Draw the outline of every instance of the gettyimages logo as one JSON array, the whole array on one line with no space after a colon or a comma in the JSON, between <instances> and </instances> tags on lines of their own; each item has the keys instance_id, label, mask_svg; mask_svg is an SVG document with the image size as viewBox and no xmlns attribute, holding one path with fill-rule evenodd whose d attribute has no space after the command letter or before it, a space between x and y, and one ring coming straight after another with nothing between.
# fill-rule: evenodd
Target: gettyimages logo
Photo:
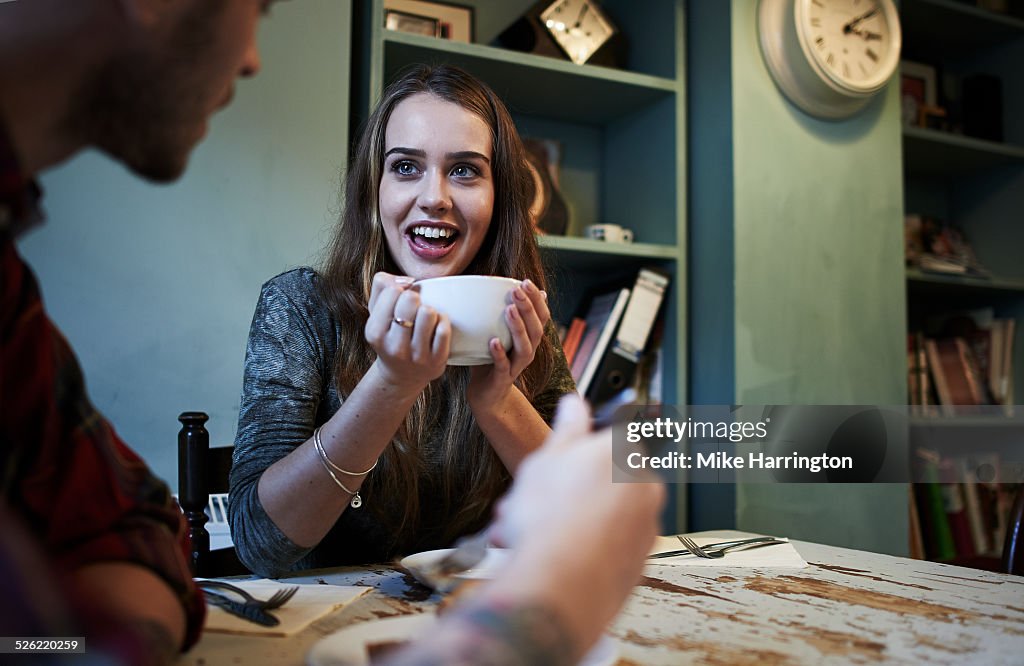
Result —
<instances>
[{"instance_id":1,"label":"gettyimages logo","mask_svg":"<svg viewBox=\"0 0 1024 666\"><path fill-rule=\"evenodd\" d=\"M636 481L639 473L653 471L665 482L696 483L926 483L934 480L934 465L959 464L966 454L976 455L978 441L993 443L999 452L978 468L979 482L1016 482L1024 479L1024 414L1014 417L1001 407L994 414L963 419L923 420L912 407L863 405L703 406L632 406L628 415L613 429L614 481Z\"/></svg>"}]
</instances>

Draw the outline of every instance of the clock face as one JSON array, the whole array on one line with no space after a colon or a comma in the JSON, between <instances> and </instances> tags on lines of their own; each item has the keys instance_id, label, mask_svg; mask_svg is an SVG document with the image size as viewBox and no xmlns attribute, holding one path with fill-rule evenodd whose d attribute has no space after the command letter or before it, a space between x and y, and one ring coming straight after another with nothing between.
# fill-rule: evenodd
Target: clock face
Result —
<instances>
[{"instance_id":1,"label":"clock face","mask_svg":"<svg viewBox=\"0 0 1024 666\"><path fill-rule=\"evenodd\" d=\"M814 66L825 81L841 92L868 93L881 89L897 68L901 41L898 16L892 0L797 0L795 17L797 33L802 48L809 62Z\"/></svg>"},{"instance_id":2,"label":"clock face","mask_svg":"<svg viewBox=\"0 0 1024 666\"><path fill-rule=\"evenodd\" d=\"M555 0L540 16L540 20L558 44L575 63L583 65L617 30L592 0Z\"/></svg>"}]
</instances>

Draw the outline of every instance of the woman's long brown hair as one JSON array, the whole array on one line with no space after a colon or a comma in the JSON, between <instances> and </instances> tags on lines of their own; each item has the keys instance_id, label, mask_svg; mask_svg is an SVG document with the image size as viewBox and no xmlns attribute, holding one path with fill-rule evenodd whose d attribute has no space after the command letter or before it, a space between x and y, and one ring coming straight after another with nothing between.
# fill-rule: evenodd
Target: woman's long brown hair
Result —
<instances>
[{"instance_id":1,"label":"woman's long brown hair","mask_svg":"<svg viewBox=\"0 0 1024 666\"><path fill-rule=\"evenodd\" d=\"M488 232L478 253L464 273L528 278L545 290L546 282L528 211L532 184L522 143L507 108L488 86L461 69L451 66L416 66L390 85L364 128L347 176L343 214L336 228L320 275L323 295L340 328L340 342L334 366L334 382L343 401L361 380L377 356L363 337L372 278L379 271L401 273L388 250L381 225L378 202L388 120L398 104L412 95L426 93L460 106L482 118L491 130L494 208ZM450 366L441 378L431 383L417 400L362 488L369 507L384 522L383 505L401 506L401 521L389 526L396 547L416 538L412 533L419 515L420 488L426 472L425 453L440 460L442 477L429 484L443 515L448 517L440 535L445 542L480 527L488 520L492 504L508 486L510 477L474 419L466 399L470 369ZM529 400L549 383L554 367L555 351L549 336L545 335L531 364L518 379L517 386ZM426 451L428 441L439 441L439 450Z\"/></svg>"}]
</instances>

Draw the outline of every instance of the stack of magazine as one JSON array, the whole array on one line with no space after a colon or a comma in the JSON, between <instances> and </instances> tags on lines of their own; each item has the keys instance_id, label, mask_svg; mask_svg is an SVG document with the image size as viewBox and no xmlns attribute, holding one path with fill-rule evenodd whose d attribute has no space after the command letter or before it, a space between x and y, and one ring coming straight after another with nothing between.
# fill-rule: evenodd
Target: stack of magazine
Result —
<instances>
[{"instance_id":1,"label":"stack of magazine","mask_svg":"<svg viewBox=\"0 0 1024 666\"><path fill-rule=\"evenodd\" d=\"M930 217L914 214L905 215L905 252L907 265L915 267L926 272L958 275L982 278L990 278L991 274L978 260L973 249L961 229L955 226Z\"/></svg>"}]
</instances>

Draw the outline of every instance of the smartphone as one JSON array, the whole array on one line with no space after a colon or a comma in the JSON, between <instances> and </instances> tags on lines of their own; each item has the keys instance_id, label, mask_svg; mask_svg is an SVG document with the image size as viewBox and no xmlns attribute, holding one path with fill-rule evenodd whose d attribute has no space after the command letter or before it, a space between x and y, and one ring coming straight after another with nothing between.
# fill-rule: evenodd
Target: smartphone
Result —
<instances>
[{"instance_id":1,"label":"smartphone","mask_svg":"<svg viewBox=\"0 0 1024 666\"><path fill-rule=\"evenodd\" d=\"M610 427L618 422L629 418L629 414L621 408L635 403L638 397L638 392L630 387L618 392L608 400L597 407L592 417L592 429L596 431L605 428Z\"/></svg>"}]
</instances>

